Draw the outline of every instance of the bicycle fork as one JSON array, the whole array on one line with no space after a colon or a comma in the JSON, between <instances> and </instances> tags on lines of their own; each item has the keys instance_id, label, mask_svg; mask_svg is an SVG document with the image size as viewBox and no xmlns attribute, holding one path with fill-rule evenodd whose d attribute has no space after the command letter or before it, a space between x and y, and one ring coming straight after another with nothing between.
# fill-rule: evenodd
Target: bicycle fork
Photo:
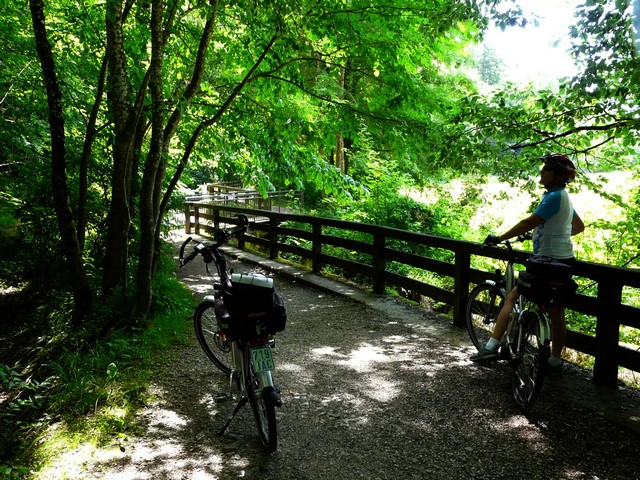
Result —
<instances>
[{"instance_id":1,"label":"bicycle fork","mask_svg":"<svg viewBox=\"0 0 640 480\"><path fill-rule=\"evenodd\" d=\"M232 391L234 386L241 392L241 396L235 408L217 435L222 436L230 424L233 419L243 406L247 404L249 400L247 389L253 389L255 385L247 385L246 380L253 377L248 374L252 366L253 361L250 346L246 344L243 349L239 347L236 342L232 342L232 359L233 367L230 374L230 382L229 387ZM272 374L270 370L266 370L257 373L255 377L259 383L259 388L256 389L255 393L264 396L265 400L277 407L282 405L280 396L273 383Z\"/></svg>"},{"instance_id":2,"label":"bicycle fork","mask_svg":"<svg viewBox=\"0 0 640 480\"><path fill-rule=\"evenodd\" d=\"M537 347L541 350L550 348L551 338L551 330L549 322L545 315L541 315L537 312L533 310L520 310L517 319L513 319L513 325L511 325L507 337L509 345L515 345L515 348L510 348L509 352L511 361L515 360L516 352L522 351L523 345L527 332L533 323L537 327L536 338L538 343ZM535 316L535 319L531 319L531 315Z\"/></svg>"},{"instance_id":3,"label":"bicycle fork","mask_svg":"<svg viewBox=\"0 0 640 480\"><path fill-rule=\"evenodd\" d=\"M238 392L244 392L246 387L245 382L246 373L245 370L245 363L243 357L244 352L238 347L237 341L231 342L232 365L233 365L231 370L229 388L231 397L234 385Z\"/></svg>"},{"instance_id":4,"label":"bicycle fork","mask_svg":"<svg viewBox=\"0 0 640 480\"><path fill-rule=\"evenodd\" d=\"M232 342L232 362L234 366L230 375L230 388L232 388L235 381L238 391L245 392L247 387L245 380L247 377L247 369L252 367L253 360L250 347L247 345L242 349L238 347L237 342ZM264 370L256 373L256 376L259 382L259 391L261 391L268 387L274 387L272 372L269 370Z\"/></svg>"}]
</instances>

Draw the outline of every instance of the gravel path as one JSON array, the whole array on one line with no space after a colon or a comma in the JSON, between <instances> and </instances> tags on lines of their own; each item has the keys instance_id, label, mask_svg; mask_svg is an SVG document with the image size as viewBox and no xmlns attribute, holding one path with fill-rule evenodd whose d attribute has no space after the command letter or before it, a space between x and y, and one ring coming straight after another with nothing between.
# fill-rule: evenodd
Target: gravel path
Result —
<instances>
[{"instance_id":1,"label":"gravel path","mask_svg":"<svg viewBox=\"0 0 640 480\"><path fill-rule=\"evenodd\" d=\"M279 450L268 456L260 447L249 406L242 409L222 438L215 434L232 410L234 402L216 403L215 398L228 391L227 379L210 364L194 340L158 360L154 402L140 415L142 435L98 451L89 465L79 465L67 478L102 479L307 479L311 480L394 479L627 479L638 478L640 402L636 392L615 392L597 389L580 369L570 368L562 379L549 379L529 419L521 414L511 399L509 367L503 362L481 367L467 360L473 350L463 331L423 309L410 306L391 298L370 297L369 302L334 293L277 275L276 287L285 300L289 317L286 331L277 336L275 379L281 390L284 406L278 411ZM200 296L209 292L202 262L194 262L179 273ZM251 267L235 262L237 272Z\"/></svg>"}]
</instances>

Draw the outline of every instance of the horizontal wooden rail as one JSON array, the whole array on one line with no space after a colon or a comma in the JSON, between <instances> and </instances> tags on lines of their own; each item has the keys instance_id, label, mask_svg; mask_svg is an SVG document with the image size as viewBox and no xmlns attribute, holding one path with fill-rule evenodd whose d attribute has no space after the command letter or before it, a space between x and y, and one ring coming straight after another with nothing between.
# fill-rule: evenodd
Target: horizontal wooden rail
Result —
<instances>
[{"instance_id":1,"label":"horizontal wooden rail","mask_svg":"<svg viewBox=\"0 0 640 480\"><path fill-rule=\"evenodd\" d=\"M251 230L242 238L241 246L247 243L261 247L272 260L283 254L295 255L315 272L320 272L327 266L339 267L346 275L359 276L369 283L374 293L383 293L387 287L404 289L453 306L453 324L464 328L466 303L471 284L477 284L495 274L472 268L471 259L476 256L507 260L507 252L500 249L483 249L480 244L401 230L387 227L305 215L250 209L225 205L209 205L198 202L185 202L185 228L188 235L193 227L196 233L211 233L221 225L238 223L232 216L236 213L245 213L255 220ZM619 330L622 325L640 329L640 308L621 303L624 287L640 289L640 270L579 261L574 271L576 276L589 280L597 285L597 296L577 294L569 309L596 318L596 337L569 330L566 346L595 357L594 380L597 384L613 386L618 382L618 366L640 372L640 351L619 344ZM452 287L446 288L395 273L388 268L390 264L407 266L444 277ZM439 250L452 260L446 261L429 257L428 251ZM518 251L516 255L516 263L523 264L530 254ZM358 240L347 237L354 232L362 234ZM334 249L343 249L346 255L338 255Z\"/></svg>"},{"instance_id":2,"label":"horizontal wooden rail","mask_svg":"<svg viewBox=\"0 0 640 480\"><path fill-rule=\"evenodd\" d=\"M289 190L268 192L264 195L257 191L253 190L247 190L242 188L220 184L212 184L207 186L208 194L185 197L186 204L198 204L204 207L207 205L217 205L234 206L249 209L268 210L289 213L295 209L303 208L304 202L304 196L302 191L297 191Z\"/></svg>"}]
</instances>

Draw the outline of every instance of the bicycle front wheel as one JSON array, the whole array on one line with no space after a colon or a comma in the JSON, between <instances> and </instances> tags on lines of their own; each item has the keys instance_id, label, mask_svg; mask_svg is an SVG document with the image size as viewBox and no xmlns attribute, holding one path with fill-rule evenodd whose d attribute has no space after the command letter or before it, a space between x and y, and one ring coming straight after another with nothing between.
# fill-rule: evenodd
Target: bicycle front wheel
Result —
<instances>
[{"instance_id":1,"label":"bicycle front wheel","mask_svg":"<svg viewBox=\"0 0 640 480\"><path fill-rule=\"evenodd\" d=\"M540 337L540 322L544 320L537 309L525 310L522 314L522 321L518 338L520 347L517 351L513 362L512 383L514 398L517 404L525 413L529 411L536 400L542 388L544 377L544 368L550 354L549 347L543 343Z\"/></svg>"},{"instance_id":2,"label":"bicycle front wheel","mask_svg":"<svg viewBox=\"0 0 640 480\"><path fill-rule=\"evenodd\" d=\"M470 293L467 304L466 313L467 326L470 338L473 343L478 350L483 347L492 335L496 322L498 314L504 304L505 298L504 292L498 287L489 283L483 283L476 286Z\"/></svg>"},{"instance_id":3,"label":"bicycle front wheel","mask_svg":"<svg viewBox=\"0 0 640 480\"><path fill-rule=\"evenodd\" d=\"M215 311L213 302L203 302L196 307L194 315L194 326L197 339L208 358L224 373L230 375L232 363L231 342L224 335L221 331L216 320Z\"/></svg>"},{"instance_id":4,"label":"bicycle front wheel","mask_svg":"<svg viewBox=\"0 0 640 480\"><path fill-rule=\"evenodd\" d=\"M267 452L274 452L277 448L277 423L275 409L275 405L268 395L270 389L275 387L262 387L255 371L253 363L251 359L251 352L249 346L245 346L244 359L245 357L245 365L250 366L246 370L246 394L252 409L260 439Z\"/></svg>"}]
</instances>

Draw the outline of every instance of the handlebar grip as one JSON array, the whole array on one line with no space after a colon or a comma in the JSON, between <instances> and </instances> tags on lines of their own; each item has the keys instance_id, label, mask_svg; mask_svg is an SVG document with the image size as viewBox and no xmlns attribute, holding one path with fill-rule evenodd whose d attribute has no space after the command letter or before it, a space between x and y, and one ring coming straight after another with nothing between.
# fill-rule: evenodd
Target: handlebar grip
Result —
<instances>
[{"instance_id":1,"label":"handlebar grip","mask_svg":"<svg viewBox=\"0 0 640 480\"><path fill-rule=\"evenodd\" d=\"M181 246L180 251L179 257L181 265L183 264L184 251L189 242L193 241L192 240L192 237L188 237L183 243Z\"/></svg>"},{"instance_id":2,"label":"handlebar grip","mask_svg":"<svg viewBox=\"0 0 640 480\"><path fill-rule=\"evenodd\" d=\"M249 223L249 221L247 215L243 213L236 213L234 216L240 220L240 227L247 227Z\"/></svg>"},{"instance_id":3,"label":"handlebar grip","mask_svg":"<svg viewBox=\"0 0 640 480\"><path fill-rule=\"evenodd\" d=\"M243 225L244 226L237 227L233 229L229 232L230 235L228 236L233 237L238 237L245 233L247 229L247 227Z\"/></svg>"},{"instance_id":4,"label":"handlebar grip","mask_svg":"<svg viewBox=\"0 0 640 480\"><path fill-rule=\"evenodd\" d=\"M199 252L196 250L193 251L183 259L181 257L180 266L181 268L191 261L197 256Z\"/></svg>"}]
</instances>

